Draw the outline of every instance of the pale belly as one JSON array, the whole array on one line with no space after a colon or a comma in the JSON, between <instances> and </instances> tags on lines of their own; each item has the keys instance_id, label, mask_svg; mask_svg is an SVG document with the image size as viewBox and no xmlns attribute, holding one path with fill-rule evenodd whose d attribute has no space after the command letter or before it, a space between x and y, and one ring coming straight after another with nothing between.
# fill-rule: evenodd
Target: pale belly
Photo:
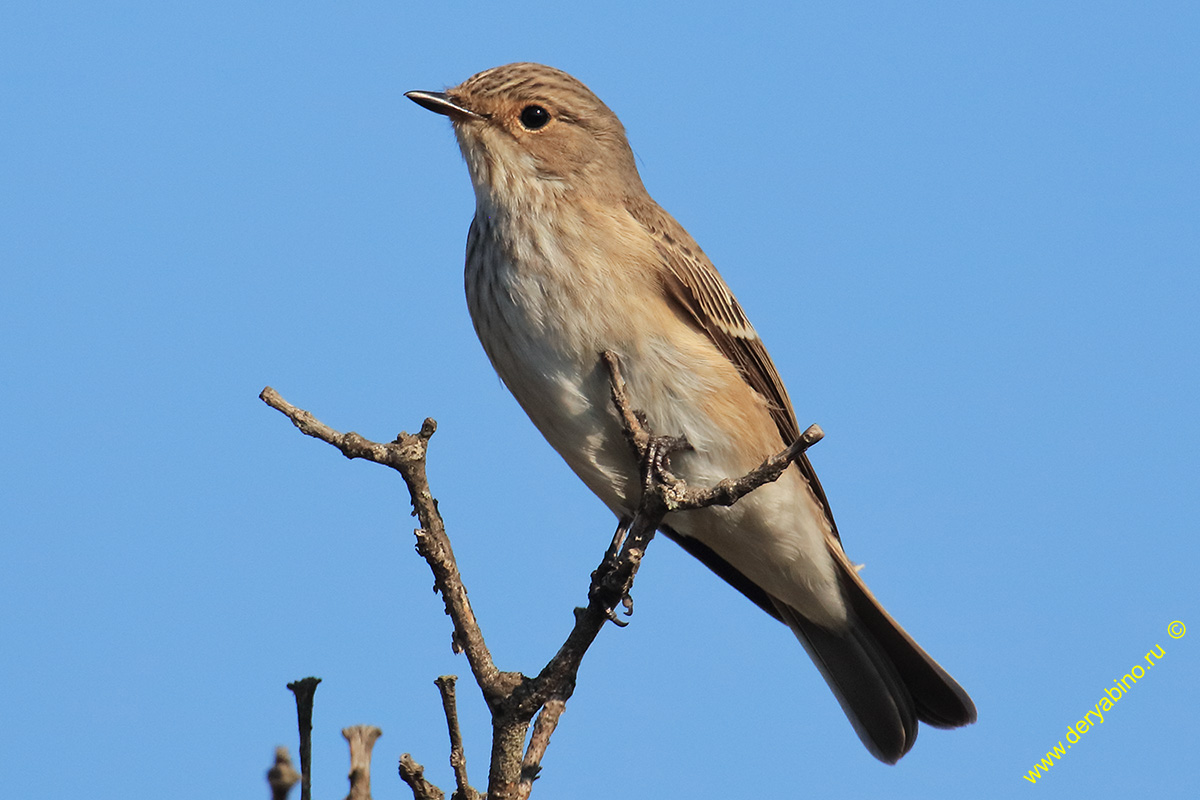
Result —
<instances>
[{"instance_id":1,"label":"pale belly","mask_svg":"<svg viewBox=\"0 0 1200 800\"><path fill-rule=\"evenodd\" d=\"M686 436L695 449L675 455L671 463L676 473L695 486L709 486L726 477L739 477L781 446L766 407L737 410L745 419L730 433L730 417L719 412L728 393L729 366L702 335L683 325L620 309L569 307L569 290L539 281L531 286L507 271L504 282L474 280L467 270L468 303L476 330L496 371L540 432L588 487L619 517L630 517L639 497L638 469L611 402L609 375L599 356L604 349L618 353L633 407L644 412L655 434ZM829 529L824 513L797 470L790 470L777 482L758 489L733 506L672 514L666 522L678 533L698 539L766 591L814 620L837 626L846 618L834 566L824 543ZM604 320L640 319L639 325L606 324ZM720 363L721 370L695 367Z\"/></svg>"}]
</instances>

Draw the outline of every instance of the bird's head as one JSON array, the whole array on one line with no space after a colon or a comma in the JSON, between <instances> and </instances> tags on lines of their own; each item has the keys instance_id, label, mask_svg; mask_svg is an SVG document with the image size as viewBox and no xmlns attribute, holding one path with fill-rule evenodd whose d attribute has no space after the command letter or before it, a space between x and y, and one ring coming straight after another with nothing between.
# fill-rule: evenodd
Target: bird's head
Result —
<instances>
[{"instance_id":1,"label":"bird's head","mask_svg":"<svg viewBox=\"0 0 1200 800\"><path fill-rule=\"evenodd\" d=\"M479 199L502 205L558 200L576 193L616 199L642 187L623 126L614 113L581 82L561 70L534 63L515 63L486 70L443 92L409 91L406 96L425 108L450 118Z\"/></svg>"}]
</instances>

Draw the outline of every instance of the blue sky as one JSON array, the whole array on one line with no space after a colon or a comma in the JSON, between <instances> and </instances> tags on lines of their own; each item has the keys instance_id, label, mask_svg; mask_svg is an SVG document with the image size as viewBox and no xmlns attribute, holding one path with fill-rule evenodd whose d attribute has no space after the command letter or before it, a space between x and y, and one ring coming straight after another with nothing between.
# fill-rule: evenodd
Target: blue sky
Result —
<instances>
[{"instance_id":1,"label":"blue sky","mask_svg":"<svg viewBox=\"0 0 1200 800\"><path fill-rule=\"evenodd\" d=\"M451 784L435 676L467 673L413 541L399 478L305 438L256 398L266 384L334 426L382 440L436 417L429 469L475 604L500 667L535 672L563 639L614 522L535 432L489 368L467 319L460 270L473 196L447 123L403 99L407 89L439 89L499 63L536 59L585 80L625 121L647 188L701 243L749 311L788 385L802 426L818 421L828 436L812 452L848 549L887 608L974 694L980 723L952 734L928 729L897 768L868 756L793 636L665 540L652 547L636 588L633 625L602 632L552 744L535 797L715 797L1183 797L1195 790L1200 682L1197 520L1200 256L1200 12L1193 3L783 4L753 8L622 3L578 12L560 4L234 3L15 3L0 14L0 411L6 432L0 510L0 791L4 797L259 797L275 744L296 745L289 680L317 674L315 796L345 796L343 725L377 724L375 797L404 797L394 760L409 750L444 788ZM1153 646L1166 654L1034 787L1022 777ZM478 691L465 682L459 692L472 778L483 784L489 726ZM1172 620L1194 626L1182 639L1167 636Z\"/></svg>"}]
</instances>

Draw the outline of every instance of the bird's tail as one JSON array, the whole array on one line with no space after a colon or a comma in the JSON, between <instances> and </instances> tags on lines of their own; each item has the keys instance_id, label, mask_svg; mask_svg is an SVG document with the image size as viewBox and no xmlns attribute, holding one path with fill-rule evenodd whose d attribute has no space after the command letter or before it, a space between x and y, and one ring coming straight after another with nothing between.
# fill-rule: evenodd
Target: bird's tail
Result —
<instances>
[{"instance_id":1,"label":"bird's tail","mask_svg":"<svg viewBox=\"0 0 1200 800\"><path fill-rule=\"evenodd\" d=\"M801 641L838 700L865 746L875 757L887 763L896 763L915 743L919 720L940 728L959 727L976 721L976 707L963 688L887 613L871 593L839 546L830 546L839 566L843 595L848 600L850 623L845 631L832 631L811 621L792 608L776 601L776 610Z\"/></svg>"}]
</instances>

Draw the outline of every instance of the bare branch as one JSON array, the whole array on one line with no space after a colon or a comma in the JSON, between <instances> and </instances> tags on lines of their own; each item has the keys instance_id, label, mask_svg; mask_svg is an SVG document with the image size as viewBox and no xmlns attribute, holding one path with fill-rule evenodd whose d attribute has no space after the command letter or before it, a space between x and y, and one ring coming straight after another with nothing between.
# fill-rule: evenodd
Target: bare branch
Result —
<instances>
[{"instance_id":1,"label":"bare branch","mask_svg":"<svg viewBox=\"0 0 1200 800\"><path fill-rule=\"evenodd\" d=\"M266 775L272 792L272 800L285 800L293 786L301 780L301 774L296 771L287 748L279 745L275 752L275 762Z\"/></svg>"},{"instance_id":2,"label":"bare branch","mask_svg":"<svg viewBox=\"0 0 1200 800\"><path fill-rule=\"evenodd\" d=\"M317 686L321 682L321 678L309 677L287 684L287 688L293 692L297 706L300 745L299 750L302 777L301 786L301 800L311 800L311 743L313 700Z\"/></svg>"},{"instance_id":3,"label":"bare branch","mask_svg":"<svg viewBox=\"0 0 1200 800\"><path fill-rule=\"evenodd\" d=\"M399 763L399 774L401 778L411 789L415 800L444 800L444 791L424 778L424 768L418 763L413 760L410 754L404 753L401 757Z\"/></svg>"},{"instance_id":4,"label":"bare branch","mask_svg":"<svg viewBox=\"0 0 1200 800\"><path fill-rule=\"evenodd\" d=\"M688 489L681 480L666 487L670 495L670 510L688 510L716 505L727 506L732 505L748 493L765 484L777 480L799 456L825 436L819 425L813 424L794 442L780 453L770 456L751 472L737 479L724 479L709 489Z\"/></svg>"},{"instance_id":5,"label":"bare branch","mask_svg":"<svg viewBox=\"0 0 1200 800\"><path fill-rule=\"evenodd\" d=\"M373 442L353 432L343 434L322 423L309 413L288 403L271 387L266 387L259 396L264 402L283 413L304 433L337 447L347 458L369 460L398 470L405 481L421 528L415 531L418 552L424 557L434 574L436 590L442 595L447 612L454 625L453 645L456 652L463 652L489 704L508 693L521 676L513 673L501 673L495 666L470 605L437 504L429 489L425 468L428 441L436 430L436 422L429 417L425 420L419 433L413 436L402 431L393 442L385 444Z\"/></svg>"},{"instance_id":6,"label":"bare branch","mask_svg":"<svg viewBox=\"0 0 1200 800\"><path fill-rule=\"evenodd\" d=\"M375 742L383 732L376 726L358 725L344 728L342 734L349 744L351 764L349 775L350 789L346 800L371 800L370 771L372 752Z\"/></svg>"},{"instance_id":7,"label":"bare branch","mask_svg":"<svg viewBox=\"0 0 1200 800\"><path fill-rule=\"evenodd\" d=\"M642 454L649 444L650 434L645 428L646 419L632 407L627 395L626 386L620 367L618 356L613 351L603 351L600 355L601 360L609 371L611 398L621 418L623 431L636 454Z\"/></svg>"},{"instance_id":8,"label":"bare branch","mask_svg":"<svg viewBox=\"0 0 1200 800\"><path fill-rule=\"evenodd\" d=\"M454 772L457 790L454 796L460 800L478 800L479 794L469 783L467 773L465 755L456 707L456 675L442 675L435 682L441 694L448 728L451 748L450 755L450 763Z\"/></svg>"},{"instance_id":9,"label":"bare branch","mask_svg":"<svg viewBox=\"0 0 1200 800\"><path fill-rule=\"evenodd\" d=\"M565 708L565 700L553 699L548 701L538 714L533 726L533 731L521 767L520 800L528 800L533 784L541 770L541 761L560 717Z\"/></svg>"},{"instance_id":10,"label":"bare branch","mask_svg":"<svg viewBox=\"0 0 1200 800\"><path fill-rule=\"evenodd\" d=\"M392 443L384 444L369 441L355 433L342 434L317 420L311 414L288 403L268 386L259 396L263 401L285 414L304 433L333 445L349 458L361 458L388 466L398 471L404 479L421 528L416 531L417 549L433 571L435 588L443 597L446 610L454 625L453 648L464 653L493 716L493 747L489 777L489 800L505 800L516 795L520 777L520 765L528 723L539 706L528 709L512 703L513 694L529 679L517 672L502 672L496 668L468 599L443 522L427 482L425 463L428 442L436 429L436 422L427 418L417 436L402 432Z\"/></svg>"},{"instance_id":11,"label":"bare branch","mask_svg":"<svg viewBox=\"0 0 1200 800\"><path fill-rule=\"evenodd\" d=\"M670 454L690 446L684 438L654 435L644 414L631 406L616 354L605 351L600 359L610 372L612 399L641 470L643 494L633 518L622 520L611 547L592 576L587 607L575 609L576 622L563 645L534 679L517 672L502 672L495 666L469 603L441 517L425 476L427 444L437 425L428 418L416 436L401 433L393 443L378 444L353 433L341 434L286 402L268 386L260 396L268 404L286 414L301 431L336 446L349 458L362 458L394 468L404 477L421 528L416 531L418 551L428 563L454 625L454 650L464 653L492 714L493 732L487 800L527 799L551 737L568 700L573 693L581 660L607 620L621 624L614 610L620 605L632 614L630 591L644 553L666 513L718 505L730 505L751 491L780 477L795 459L824 436L818 426L812 425L795 443L741 478L724 480L708 489L693 489L669 470ZM458 799L477 800L479 794L469 785L457 716L453 676L444 676L436 682L442 694L451 741L451 763L455 773ZM406 753L400 760L400 775L413 791L415 800L442 800L444 792L424 779L423 768ZM526 749L526 736L535 713L538 718Z\"/></svg>"}]
</instances>

